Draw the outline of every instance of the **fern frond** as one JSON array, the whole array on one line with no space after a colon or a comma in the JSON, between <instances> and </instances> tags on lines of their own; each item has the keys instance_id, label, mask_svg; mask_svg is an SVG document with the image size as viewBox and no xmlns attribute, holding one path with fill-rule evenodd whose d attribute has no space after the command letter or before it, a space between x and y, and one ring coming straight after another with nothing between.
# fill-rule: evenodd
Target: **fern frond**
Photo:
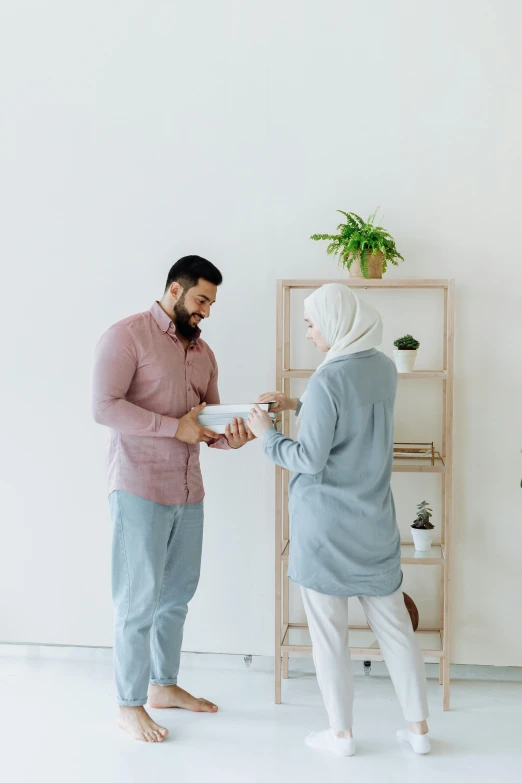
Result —
<instances>
[{"instance_id":1,"label":"fern frond","mask_svg":"<svg viewBox=\"0 0 522 783\"><path fill-rule=\"evenodd\" d=\"M375 211L368 217L367 223L371 225L373 225L374 221L378 211L379 211L380 207L377 207Z\"/></svg>"},{"instance_id":2,"label":"fern frond","mask_svg":"<svg viewBox=\"0 0 522 783\"><path fill-rule=\"evenodd\" d=\"M367 250L363 250L360 255L360 260L362 273L364 278L369 279L368 258Z\"/></svg>"},{"instance_id":3,"label":"fern frond","mask_svg":"<svg viewBox=\"0 0 522 783\"><path fill-rule=\"evenodd\" d=\"M338 237L336 235L322 234L314 234L309 238L316 241L321 240L332 240Z\"/></svg>"},{"instance_id":4,"label":"fern frond","mask_svg":"<svg viewBox=\"0 0 522 783\"><path fill-rule=\"evenodd\" d=\"M359 228L361 228L365 226L365 222L360 216L353 212L350 212L349 215L351 216L357 221Z\"/></svg>"}]
</instances>

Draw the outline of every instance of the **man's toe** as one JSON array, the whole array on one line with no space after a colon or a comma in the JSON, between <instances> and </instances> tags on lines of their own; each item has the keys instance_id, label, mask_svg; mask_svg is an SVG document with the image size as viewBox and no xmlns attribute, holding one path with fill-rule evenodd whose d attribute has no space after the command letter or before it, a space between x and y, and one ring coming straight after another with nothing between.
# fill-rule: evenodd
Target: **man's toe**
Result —
<instances>
[{"instance_id":1,"label":"man's toe","mask_svg":"<svg viewBox=\"0 0 522 783\"><path fill-rule=\"evenodd\" d=\"M204 711L210 711L214 712L218 709L216 705L206 699L202 698L199 700L203 707Z\"/></svg>"}]
</instances>

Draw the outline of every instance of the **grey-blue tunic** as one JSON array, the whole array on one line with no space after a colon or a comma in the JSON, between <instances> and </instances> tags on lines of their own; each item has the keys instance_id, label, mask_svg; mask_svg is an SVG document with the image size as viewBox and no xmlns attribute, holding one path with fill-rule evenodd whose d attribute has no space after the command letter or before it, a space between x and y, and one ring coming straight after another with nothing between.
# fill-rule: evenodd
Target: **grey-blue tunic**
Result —
<instances>
[{"instance_id":1,"label":"grey-blue tunic","mask_svg":"<svg viewBox=\"0 0 522 783\"><path fill-rule=\"evenodd\" d=\"M272 461L294 473L289 485L289 502L291 537L288 575L296 583L325 594L341 596L385 596L401 586L400 541L391 486L393 450L394 408L397 384L397 374L394 363L375 349L333 359L317 371L309 382L298 439L294 441L271 428L264 436L264 451Z\"/></svg>"}]
</instances>

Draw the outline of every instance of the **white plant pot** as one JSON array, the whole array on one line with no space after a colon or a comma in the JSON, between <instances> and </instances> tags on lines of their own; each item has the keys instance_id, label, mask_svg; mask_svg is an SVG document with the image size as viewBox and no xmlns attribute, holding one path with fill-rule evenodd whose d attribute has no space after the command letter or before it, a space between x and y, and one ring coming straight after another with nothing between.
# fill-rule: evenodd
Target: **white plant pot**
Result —
<instances>
[{"instance_id":1,"label":"white plant pot","mask_svg":"<svg viewBox=\"0 0 522 783\"><path fill-rule=\"evenodd\" d=\"M415 547L416 550L423 552L428 551L431 547L434 533L434 529L419 529L411 528Z\"/></svg>"},{"instance_id":2,"label":"white plant pot","mask_svg":"<svg viewBox=\"0 0 522 783\"><path fill-rule=\"evenodd\" d=\"M411 373L413 370L417 355L417 350L404 350L394 349L394 357L398 373Z\"/></svg>"}]
</instances>

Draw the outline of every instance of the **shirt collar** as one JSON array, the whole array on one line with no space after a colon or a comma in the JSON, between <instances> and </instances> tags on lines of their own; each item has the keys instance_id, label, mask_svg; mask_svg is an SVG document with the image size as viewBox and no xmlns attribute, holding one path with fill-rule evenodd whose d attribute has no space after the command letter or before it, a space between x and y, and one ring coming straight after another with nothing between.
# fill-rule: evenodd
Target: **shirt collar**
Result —
<instances>
[{"instance_id":1,"label":"shirt collar","mask_svg":"<svg viewBox=\"0 0 522 783\"><path fill-rule=\"evenodd\" d=\"M167 313L163 309L157 301L155 301L149 311L164 334L170 331L171 334L175 334L176 330L175 324ZM191 342L191 344L195 344L199 339L201 335L201 331L198 326L195 338Z\"/></svg>"},{"instance_id":2,"label":"shirt collar","mask_svg":"<svg viewBox=\"0 0 522 783\"><path fill-rule=\"evenodd\" d=\"M160 328L165 334L171 326L175 326L172 320L162 308L157 301L154 302L149 311Z\"/></svg>"}]
</instances>

